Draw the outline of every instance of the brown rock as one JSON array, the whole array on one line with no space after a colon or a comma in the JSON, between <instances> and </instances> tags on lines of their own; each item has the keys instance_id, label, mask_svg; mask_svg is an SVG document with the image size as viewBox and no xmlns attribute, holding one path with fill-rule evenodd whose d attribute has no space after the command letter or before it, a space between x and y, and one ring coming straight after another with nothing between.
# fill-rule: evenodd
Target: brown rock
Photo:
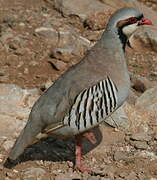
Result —
<instances>
[{"instance_id":1,"label":"brown rock","mask_svg":"<svg viewBox=\"0 0 157 180\"><path fill-rule=\"evenodd\" d=\"M100 30L104 29L106 24L107 24L108 20L108 19L113 12L113 10L103 10L105 11L96 12L89 16L88 16L86 21L85 22L85 23L90 29L95 30Z\"/></svg>"},{"instance_id":2,"label":"brown rock","mask_svg":"<svg viewBox=\"0 0 157 180\"><path fill-rule=\"evenodd\" d=\"M148 149L148 144L146 142L136 141L132 141L131 143L135 148L143 150Z\"/></svg>"},{"instance_id":3,"label":"brown rock","mask_svg":"<svg viewBox=\"0 0 157 180\"><path fill-rule=\"evenodd\" d=\"M68 62L75 56L83 56L84 52L91 47L91 44L89 40L79 35L78 33L70 31L60 31L59 34L59 39L58 43L57 48L53 48L50 54L50 57L58 59L63 61Z\"/></svg>"},{"instance_id":4,"label":"brown rock","mask_svg":"<svg viewBox=\"0 0 157 180\"><path fill-rule=\"evenodd\" d=\"M70 56L72 56L73 47L72 46L70 47L71 46L64 48L55 48L52 50L52 54L50 56L60 60L62 60L66 62L69 62L70 60Z\"/></svg>"},{"instance_id":5,"label":"brown rock","mask_svg":"<svg viewBox=\"0 0 157 180\"><path fill-rule=\"evenodd\" d=\"M23 178L26 179L26 180L31 178L34 179L41 177L43 177L44 176L46 172L43 168L30 167L28 168L23 170Z\"/></svg>"},{"instance_id":6,"label":"brown rock","mask_svg":"<svg viewBox=\"0 0 157 180\"><path fill-rule=\"evenodd\" d=\"M136 51L147 50L148 50L148 49L152 51L157 52L157 27L152 27L154 26L150 27L151 26L147 27L140 27L132 36L129 40L131 47L135 49Z\"/></svg>"},{"instance_id":7,"label":"brown rock","mask_svg":"<svg viewBox=\"0 0 157 180\"><path fill-rule=\"evenodd\" d=\"M3 143L3 148L7 151L9 151L13 145L14 143L14 141L12 140L8 140Z\"/></svg>"},{"instance_id":8,"label":"brown rock","mask_svg":"<svg viewBox=\"0 0 157 180\"><path fill-rule=\"evenodd\" d=\"M157 82L155 81L149 81L146 77L142 77L142 76L131 73L130 72L131 81L132 85L131 83L132 88L139 92L143 93L146 89L152 88L156 86L157 86Z\"/></svg>"},{"instance_id":9,"label":"brown rock","mask_svg":"<svg viewBox=\"0 0 157 180\"><path fill-rule=\"evenodd\" d=\"M128 153L123 151L117 151L116 153L115 151L114 158L115 161L126 160L128 157Z\"/></svg>"},{"instance_id":10,"label":"brown rock","mask_svg":"<svg viewBox=\"0 0 157 180\"><path fill-rule=\"evenodd\" d=\"M54 59L51 59L48 61L54 69L58 71L62 71L66 69L67 64L62 61Z\"/></svg>"},{"instance_id":11,"label":"brown rock","mask_svg":"<svg viewBox=\"0 0 157 180\"><path fill-rule=\"evenodd\" d=\"M47 42L49 42L52 46L56 46L58 44L59 36L58 32L53 28L51 27L38 27L40 28L36 28L35 31L38 35L43 36Z\"/></svg>"},{"instance_id":12,"label":"brown rock","mask_svg":"<svg viewBox=\"0 0 157 180\"><path fill-rule=\"evenodd\" d=\"M75 1L67 0L55 0L54 7L59 11L65 16L74 15L72 14L79 16L83 21L90 15L96 12L102 11L104 10L113 9L109 6L105 5L102 3L98 1L92 0L79 0Z\"/></svg>"},{"instance_id":13,"label":"brown rock","mask_svg":"<svg viewBox=\"0 0 157 180\"><path fill-rule=\"evenodd\" d=\"M132 140L141 141L150 141L152 139L151 136L150 137L147 133L143 132L137 132L139 133L134 133L131 137Z\"/></svg>"},{"instance_id":14,"label":"brown rock","mask_svg":"<svg viewBox=\"0 0 157 180\"><path fill-rule=\"evenodd\" d=\"M77 173L63 173L65 174L60 174L55 177L55 180L75 180L73 179L81 180L82 179L80 175Z\"/></svg>"},{"instance_id":15,"label":"brown rock","mask_svg":"<svg viewBox=\"0 0 157 180\"><path fill-rule=\"evenodd\" d=\"M103 32L104 31L86 31L85 33L84 31L84 35L88 40L92 41L96 41L100 39Z\"/></svg>"}]
</instances>

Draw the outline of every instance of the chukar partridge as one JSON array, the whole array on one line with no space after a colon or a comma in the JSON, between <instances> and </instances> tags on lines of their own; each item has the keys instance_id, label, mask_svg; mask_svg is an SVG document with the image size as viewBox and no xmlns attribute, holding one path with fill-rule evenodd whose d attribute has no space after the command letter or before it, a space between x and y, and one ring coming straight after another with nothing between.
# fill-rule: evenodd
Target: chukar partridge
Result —
<instances>
[{"instance_id":1,"label":"chukar partridge","mask_svg":"<svg viewBox=\"0 0 157 180\"><path fill-rule=\"evenodd\" d=\"M96 126L123 104L127 97L130 86L130 81L124 55L126 44L129 36L141 25L152 25L152 22L144 17L142 12L137 9L129 7L118 9L110 18L106 28L100 40L90 49L82 60L64 73L51 87L47 89L34 105L29 116L28 122L21 132L14 145L5 164L12 163L18 156L22 154L25 148L32 143L35 137L41 132L47 133L59 137L66 137L75 136L76 140L76 160L75 165L80 171L88 170L81 165L81 141L83 136L86 136L92 143L96 138L88 131L92 128Z\"/></svg>"}]
</instances>

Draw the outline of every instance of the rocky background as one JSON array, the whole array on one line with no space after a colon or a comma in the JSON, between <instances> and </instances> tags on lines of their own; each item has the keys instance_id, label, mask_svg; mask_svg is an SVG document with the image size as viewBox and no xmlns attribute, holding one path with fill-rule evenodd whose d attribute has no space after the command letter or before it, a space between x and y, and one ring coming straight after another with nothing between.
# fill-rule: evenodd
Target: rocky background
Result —
<instances>
[{"instance_id":1,"label":"rocky background","mask_svg":"<svg viewBox=\"0 0 157 180\"><path fill-rule=\"evenodd\" d=\"M0 0L0 145L0 180L153 180L157 179L157 12L157 0L118 0L76 0L18 0L14 1L6 0ZM93 168L93 173L83 173L73 170L74 154L74 138L64 141L50 137L41 139L31 146L27 148L20 159L20 163L11 169L4 168L3 165L9 151L19 133L25 124L32 106L38 97L66 70L71 66L79 61L100 37L104 29L109 17L118 7L129 6L140 8L146 16L153 21L154 26L150 27L145 26L138 30L130 39L131 48L127 47L126 54L132 85L129 98L125 104L99 127L93 130L98 138L98 143L93 146L85 139L84 144L84 152L83 161L85 165Z\"/></svg>"}]
</instances>

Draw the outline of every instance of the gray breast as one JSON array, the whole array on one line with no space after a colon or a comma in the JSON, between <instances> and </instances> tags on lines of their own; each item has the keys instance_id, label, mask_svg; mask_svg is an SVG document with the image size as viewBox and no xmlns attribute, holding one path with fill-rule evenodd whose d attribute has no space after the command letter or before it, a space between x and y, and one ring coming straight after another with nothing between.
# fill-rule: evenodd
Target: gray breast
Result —
<instances>
[{"instance_id":1,"label":"gray breast","mask_svg":"<svg viewBox=\"0 0 157 180\"><path fill-rule=\"evenodd\" d=\"M117 95L117 91L118 91L116 86L110 78L108 76L108 78L99 82L95 85L81 92L75 99L74 103L71 108L68 114L64 119L64 125L66 125L66 129L67 128L73 132L72 134L77 134L84 131L89 129L95 126L104 120L104 118L108 117L117 107L117 101L118 103Z\"/></svg>"}]
</instances>

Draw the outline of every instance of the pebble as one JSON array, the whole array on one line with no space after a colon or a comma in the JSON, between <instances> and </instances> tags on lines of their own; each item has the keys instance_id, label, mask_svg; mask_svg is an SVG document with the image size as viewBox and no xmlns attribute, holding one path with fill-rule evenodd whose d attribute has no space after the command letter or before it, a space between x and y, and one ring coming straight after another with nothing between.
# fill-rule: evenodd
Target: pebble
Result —
<instances>
[{"instance_id":1,"label":"pebble","mask_svg":"<svg viewBox=\"0 0 157 180\"><path fill-rule=\"evenodd\" d=\"M45 176L43 175L47 172L42 168L31 167L23 170L23 175L24 179L28 179L32 178L36 179L34 178Z\"/></svg>"},{"instance_id":2,"label":"pebble","mask_svg":"<svg viewBox=\"0 0 157 180\"><path fill-rule=\"evenodd\" d=\"M110 178L102 177L101 176L100 180L112 180Z\"/></svg>"},{"instance_id":3,"label":"pebble","mask_svg":"<svg viewBox=\"0 0 157 180\"><path fill-rule=\"evenodd\" d=\"M138 141L132 141L132 143L131 143L135 148L145 150L146 148L147 150L149 146L148 145L144 140L144 142Z\"/></svg>"},{"instance_id":4,"label":"pebble","mask_svg":"<svg viewBox=\"0 0 157 180\"><path fill-rule=\"evenodd\" d=\"M12 180L8 177L5 177L5 180Z\"/></svg>"},{"instance_id":5,"label":"pebble","mask_svg":"<svg viewBox=\"0 0 157 180\"><path fill-rule=\"evenodd\" d=\"M68 65L62 61L54 59L48 61L51 65L53 68L54 69L58 71L60 71L65 70L66 66Z\"/></svg>"},{"instance_id":6,"label":"pebble","mask_svg":"<svg viewBox=\"0 0 157 180\"><path fill-rule=\"evenodd\" d=\"M91 176L86 179L88 180L100 180L100 176Z\"/></svg>"},{"instance_id":7,"label":"pebble","mask_svg":"<svg viewBox=\"0 0 157 180\"><path fill-rule=\"evenodd\" d=\"M70 173L60 174L55 177L55 180L74 180L74 179L78 180L82 180L82 178L80 174L73 172L75 173Z\"/></svg>"},{"instance_id":8,"label":"pebble","mask_svg":"<svg viewBox=\"0 0 157 180\"><path fill-rule=\"evenodd\" d=\"M50 56L50 57L54 58L53 57L57 59L62 60L66 62L69 62L70 60L70 58L72 54L72 52L74 48L73 46L68 46L70 47L62 48L53 48L52 52Z\"/></svg>"},{"instance_id":9,"label":"pebble","mask_svg":"<svg viewBox=\"0 0 157 180\"><path fill-rule=\"evenodd\" d=\"M13 145L14 143L14 141L12 140L8 140L3 143L3 148L7 151L9 151Z\"/></svg>"},{"instance_id":10,"label":"pebble","mask_svg":"<svg viewBox=\"0 0 157 180\"><path fill-rule=\"evenodd\" d=\"M3 165L1 163L0 165L0 171L4 170L3 169Z\"/></svg>"},{"instance_id":11,"label":"pebble","mask_svg":"<svg viewBox=\"0 0 157 180\"><path fill-rule=\"evenodd\" d=\"M140 141L150 141L151 139L151 135L150 137L147 133L143 132L138 132L140 133L136 133L131 136L132 141L133 140Z\"/></svg>"},{"instance_id":12,"label":"pebble","mask_svg":"<svg viewBox=\"0 0 157 180\"><path fill-rule=\"evenodd\" d=\"M68 163L69 168L73 168L74 166L73 162L71 161L67 161L67 165Z\"/></svg>"},{"instance_id":13,"label":"pebble","mask_svg":"<svg viewBox=\"0 0 157 180\"><path fill-rule=\"evenodd\" d=\"M130 174L129 172L129 175L125 177L127 180L137 180L137 174L135 172L131 172Z\"/></svg>"},{"instance_id":14,"label":"pebble","mask_svg":"<svg viewBox=\"0 0 157 180\"><path fill-rule=\"evenodd\" d=\"M19 171L15 169L13 169L14 174L15 173L18 173Z\"/></svg>"},{"instance_id":15,"label":"pebble","mask_svg":"<svg viewBox=\"0 0 157 180\"><path fill-rule=\"evenodd\" d=\"M128 157L128 153L123 151L117 151L116 153L115 151L114 158L115 161L126 160Z\"/></svg>"},{"instance_id":16,"label":"pebble","mask_svg":"<svg viewBox=\"0 0 157 180\"><path fill-rule=\"evenodd\" d=\"M6 175L7 176L11 178L13 177L13 173L9 172L7 172Z\"/></svg>"}]
</instances>

